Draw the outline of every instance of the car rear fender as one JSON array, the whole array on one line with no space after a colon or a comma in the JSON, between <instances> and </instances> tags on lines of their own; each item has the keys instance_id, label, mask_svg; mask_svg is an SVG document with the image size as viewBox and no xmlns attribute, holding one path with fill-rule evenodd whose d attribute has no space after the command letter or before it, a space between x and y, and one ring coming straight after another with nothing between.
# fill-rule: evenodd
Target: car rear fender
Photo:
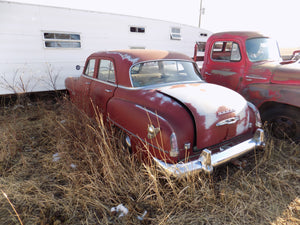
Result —
<instances>
[{"instance_id":1,"label":"car rear fender","mask_svg":"<svg viewBox=\"0 0 300 225\"><path fill-rule=\"evenodd\" d=\"M108 120L121 129L128 135L130 136L132 147L133 152L136 152L139 147L154 156L166 161L171 162L177 161L177 159L169 157L170 143L170 137L174 131L171 125L166 119L154 112L140 105L117 98L112 98L108 103L107 108L108 116Z\"/></svg>"}]
</instances>

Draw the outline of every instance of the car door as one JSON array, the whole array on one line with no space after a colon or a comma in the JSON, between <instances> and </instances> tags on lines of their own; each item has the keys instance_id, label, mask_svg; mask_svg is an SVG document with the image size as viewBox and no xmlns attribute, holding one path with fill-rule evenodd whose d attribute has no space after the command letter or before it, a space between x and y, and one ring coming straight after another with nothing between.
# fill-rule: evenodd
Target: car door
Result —
<instances>
[{"instance_id":1,"label":"car door","mask_svg":"<svg viewBox=\"0 0 300 225\"><path fill-rule=\"evenodd\" d=\"M92 83L91 83L89 95L93 105L93 114L101 113L103 116L104 121L106 119L107 109L107 104L110 98L112 98L114 94L114 92L117 86L116 81L115 66L113 60L109 58L100 58L98 62L97 63L97 71L95 79L93 79Z\"/></svg>"},{"instance_id":2,"label":"car door","mask_svg":"<svg viewBox=\"0 0 300 225\"><path fill-rule=\"evenodd\" d=\"M241 82L242 76L244 69L244 64L238 43L231 41L226 41L222 40L222 41L217 40L213 44L207 65L205 65L205 70L203 76L207 82L212 83L218 84L229 88L236 91L238 90Z\"/></svg>"},{"instance_id":3,"label":"car door","mask_svg":"<svg viewBox=\"0 0 300 225\"><path fill-rule=\"evenodd\" d=\"M96 60L95 58L92 58L88 59L82 75L80 76L79 81L79 92L78 101L77 103L81 109L89 115L91 115L91 112L92 106L89 94L90 88L93 78L95 74L96 64Z\"/></svg>"}]
</instances>

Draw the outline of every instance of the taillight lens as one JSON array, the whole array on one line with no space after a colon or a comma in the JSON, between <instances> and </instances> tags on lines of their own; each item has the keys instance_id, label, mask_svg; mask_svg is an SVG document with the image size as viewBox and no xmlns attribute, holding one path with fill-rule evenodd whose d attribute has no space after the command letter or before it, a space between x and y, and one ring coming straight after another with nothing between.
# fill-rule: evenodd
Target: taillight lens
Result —
<instances>
[{"instance_id":1,"label":"taillight lens","mask_svg":"<svg viewBox=\"0 0 300 225\"><path fill-rule=\"evenodd\" d=\"M170 137L170 145L171 147L170 152L170 156L173 157L177 157L179 154L177 139L176 134L173 132Z\"/></svg>"}]
</instances>

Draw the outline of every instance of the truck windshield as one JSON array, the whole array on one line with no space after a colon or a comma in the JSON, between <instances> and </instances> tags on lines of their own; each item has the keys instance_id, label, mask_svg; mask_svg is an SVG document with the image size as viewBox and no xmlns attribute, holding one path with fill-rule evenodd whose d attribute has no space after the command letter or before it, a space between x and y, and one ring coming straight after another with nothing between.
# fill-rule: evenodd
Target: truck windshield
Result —
<instances>
[{"instance_id":1,"label":"truck windshield","mask_svg":"<svg viewBox=\"0 0 300 225\"><path fill-rule=\"evenodd\" d=\"M187 82L202 81L201 76L198 70L193 62L186 61L172 60L164 60L160 61L152 61L140 63L132 67L130 73L133 87L142 87L151 85L175 83L179 82L182 83Z\"/></svg>"},{"instance_id":2,"label":"truck windshield","mask_svg":"<svg viewBox=\"0 0 300 225\"><path fill-rule=\"evenodd\" d=\"M250 39L246 40L246 49L248 57L251 62L255 62L264 60L273 61L281 61L281 59L277 43L275 40L268 38L252 38L254 39Z\"/></svg>"}]
</instances>

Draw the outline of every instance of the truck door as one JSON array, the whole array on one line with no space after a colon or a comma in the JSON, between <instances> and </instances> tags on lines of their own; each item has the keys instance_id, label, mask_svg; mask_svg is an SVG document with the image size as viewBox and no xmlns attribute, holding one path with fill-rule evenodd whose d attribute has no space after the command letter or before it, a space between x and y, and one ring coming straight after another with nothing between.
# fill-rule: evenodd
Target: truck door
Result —
<instances>
[{"instance_id":1,"label":"truck door","mask_svg":"<svg viewBox=\"0 0 300 225\"><path fill-rule=\"evenodd\" d=\"M115 70L114 64L112 60L107 58L103 58L99 60L97 68L96 79L93 80L90 87L90 91L89 94L93 104L93 113L101 113L103 116L104 121L106 119L107 109L107 104L110 98L113 97L114 92L117 87L116 83Z\"/></svg>"},{"instance_id":2,"label":"truck door","mask_svg":"<svg viewBox=\"0 0 300 225\"><path fill-rule=\"evenodd\" d=\"M238 91L240 84L242 80L244 68L244 61L241 55L239 44L237 42L231 41L218 40L211 44L211 48L210 55L204 56L208 58L203 68L202 73L206 82L218 84L229 88L233 90Z\"/></svg>"}]
</instances>

